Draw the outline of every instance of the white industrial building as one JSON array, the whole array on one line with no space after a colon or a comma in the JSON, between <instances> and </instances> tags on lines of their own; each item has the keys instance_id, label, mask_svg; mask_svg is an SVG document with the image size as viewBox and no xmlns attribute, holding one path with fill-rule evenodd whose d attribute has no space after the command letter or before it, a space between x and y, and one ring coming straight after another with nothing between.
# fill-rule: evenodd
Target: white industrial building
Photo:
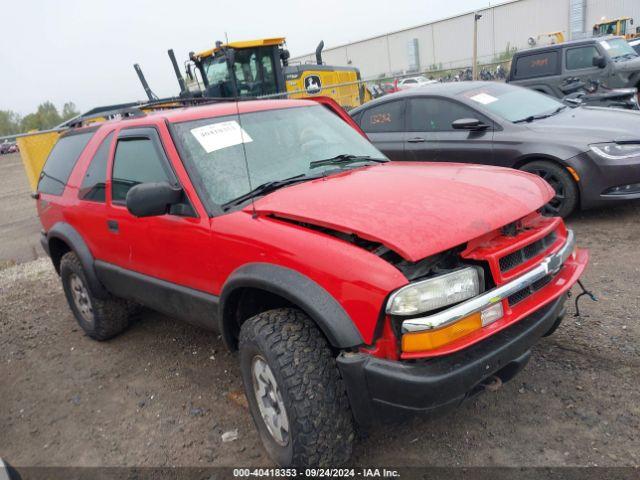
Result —
<instances>
[{"instance_id":1,"label":"white industrial building","mask_svg":"<svg viewBox=\"0 0 640 480\"><path fill-rule=\"evenodd\" d=\"M472 56L474 11L393 32L334 47L330 47L330 39L325 39L328 46L323 52L324 64L340 66L352 65L359 68L364 79L370 79L386 75L395 75L407 72L454 68L470 66ZM633 29L640 25L640 0L512 0L478 10L482 17L478 22L478 59L482 64L494 61L509 48L529 49L529 39L543 33L561 31L567 40L591 35L593 25L605 17L609 19L627 15L636 20ZM315 63L315 53L291 58L291 63Z\"/></svg>"}]
</instances>

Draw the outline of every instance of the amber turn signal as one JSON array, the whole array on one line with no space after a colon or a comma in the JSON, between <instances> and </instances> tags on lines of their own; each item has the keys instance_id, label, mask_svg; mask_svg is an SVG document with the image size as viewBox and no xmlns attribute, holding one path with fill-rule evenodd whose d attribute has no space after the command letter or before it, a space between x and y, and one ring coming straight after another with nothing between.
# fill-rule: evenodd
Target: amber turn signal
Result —
<instances>
[{"instance_id":1,"label":"amber turn signal","mask_svg":"<svg viewBox=\"0 0 640 480\"><path fill-rule=\"evenodd\" d=\"M432 350L452 342L482 327L481 313L477 312L454 323L438 330L406 333L402 337L402 352L415 352Z\"/></svg>"},{"instance_id":2,"label":"amber turn signal","mask_svg":"<svg viewBox=\"0 0 640 480\"><path fill-rule=\"evenodd\" d=\"M503 312L502 303L499 302L481 311L468 316L450 325L440 329L417 332L412 332L404 334L402 338L402 352L416 352L433 350L452 342L496 321L503 317Z\"/></svg>"}]
</instances>

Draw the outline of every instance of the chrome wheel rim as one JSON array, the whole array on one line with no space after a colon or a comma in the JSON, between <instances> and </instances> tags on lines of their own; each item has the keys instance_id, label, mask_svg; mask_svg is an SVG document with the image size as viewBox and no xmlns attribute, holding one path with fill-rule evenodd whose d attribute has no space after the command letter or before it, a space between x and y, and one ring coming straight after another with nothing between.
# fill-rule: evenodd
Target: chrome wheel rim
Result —
<instances>
[{"instance_id":1,"label":"chrome wheel rim","mask_svg":"<svg viewBox=\"0 0 640 480\"><path fill-rule=\"evenodd\" d=\"M282 446L286 446L289 441L289 423L287 414L279 388L272 371L266 361L262 356L258 355L253 358L252 365L252 376L255 398L262 418L270 434L276 443Z\"/></svg>"},{"instance_id":2,"label":"chrome wheel rim","mask_svg":"<svg viewBox=\"0 0 640 480\"><path fill-rule=\"evenodd\" d=\"M77 310L85 321L92 324L94 320L93 310L88 291L84 283L80 277L74 273L70 275L69 283L74 303Z\"/></svg>"}]
</instances>

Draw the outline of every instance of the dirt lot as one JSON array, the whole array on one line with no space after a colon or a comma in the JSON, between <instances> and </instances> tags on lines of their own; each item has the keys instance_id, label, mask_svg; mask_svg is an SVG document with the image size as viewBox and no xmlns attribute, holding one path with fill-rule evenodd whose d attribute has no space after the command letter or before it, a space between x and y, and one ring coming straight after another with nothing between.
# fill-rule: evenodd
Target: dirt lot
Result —
<instances>
[{"instance_id":1,"label":"dirt lot","mask_svg":"<svg viewBox=\"0 0 640 480\"><path fill-rule=\"evenodd\" d=\"M111 341L97 344L83 335L70 314L57 278L47 258L31 260L37 253L38 224L22 170L16 158L0 157L0 230L2 236L0 282L0 455L18 465L232 466L271 465L262 449L241 396L241 382L235 356L226 352L219 337L154 313L145 313L128 332ZM570 220L581 245L591 249L592 261L584 280L600 297L598 304L582 301L583 317L573 318L573 306L559 330L536 346L531 363L518 377L497 392L485 394L458 409L434 418L418 418L399 426L375 429L355 447L354 462L361 465L512 466L640 465L640 393L638 387L640 367L640 334L638 286L640 267L638 252L640 202L611 209L586 212ZM239 439L224 443L221 434L236 429Z\"/></svg>"},{"instance_id":2,"label":"dirt lot","mask_svg":"<svg viewBox=\"0 0 640 480\"><path fill-rule=\"evenodd\" d=\"M0 158L0 267L5 267L12 264L32 260L44 254L39 244L39 238L37 234L41 228L35 212L35 202L29 197L30 189L19 154L1 155Z\"/></svg>"}]
</instances>

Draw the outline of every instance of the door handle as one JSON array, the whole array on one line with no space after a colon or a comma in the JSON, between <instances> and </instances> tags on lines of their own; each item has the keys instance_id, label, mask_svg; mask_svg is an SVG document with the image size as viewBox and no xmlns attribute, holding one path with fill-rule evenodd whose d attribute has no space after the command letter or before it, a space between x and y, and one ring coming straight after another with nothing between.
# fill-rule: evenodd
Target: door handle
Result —
<instances>
[{"instance_id":1,"label":"door handle","mask_svg":"<svg viewBox=\"0 0 640 480\"><path fill-rule=\"evenodd\" d=\"M117 221L115 220L107 220L107 227L110 232L114 233L118 233L119 231L119 225Z\"/></svg>"},{"instance_id":2,"label":"door handle","mask_svg":"<svg viewBox=\"0 0 640 480\"><path fill-rule=\"evenodd\" d=\"M406 140L410 143L422 143L426 141L424 138L420 137L416 137Z\"/></svg>"}]
</instances>

